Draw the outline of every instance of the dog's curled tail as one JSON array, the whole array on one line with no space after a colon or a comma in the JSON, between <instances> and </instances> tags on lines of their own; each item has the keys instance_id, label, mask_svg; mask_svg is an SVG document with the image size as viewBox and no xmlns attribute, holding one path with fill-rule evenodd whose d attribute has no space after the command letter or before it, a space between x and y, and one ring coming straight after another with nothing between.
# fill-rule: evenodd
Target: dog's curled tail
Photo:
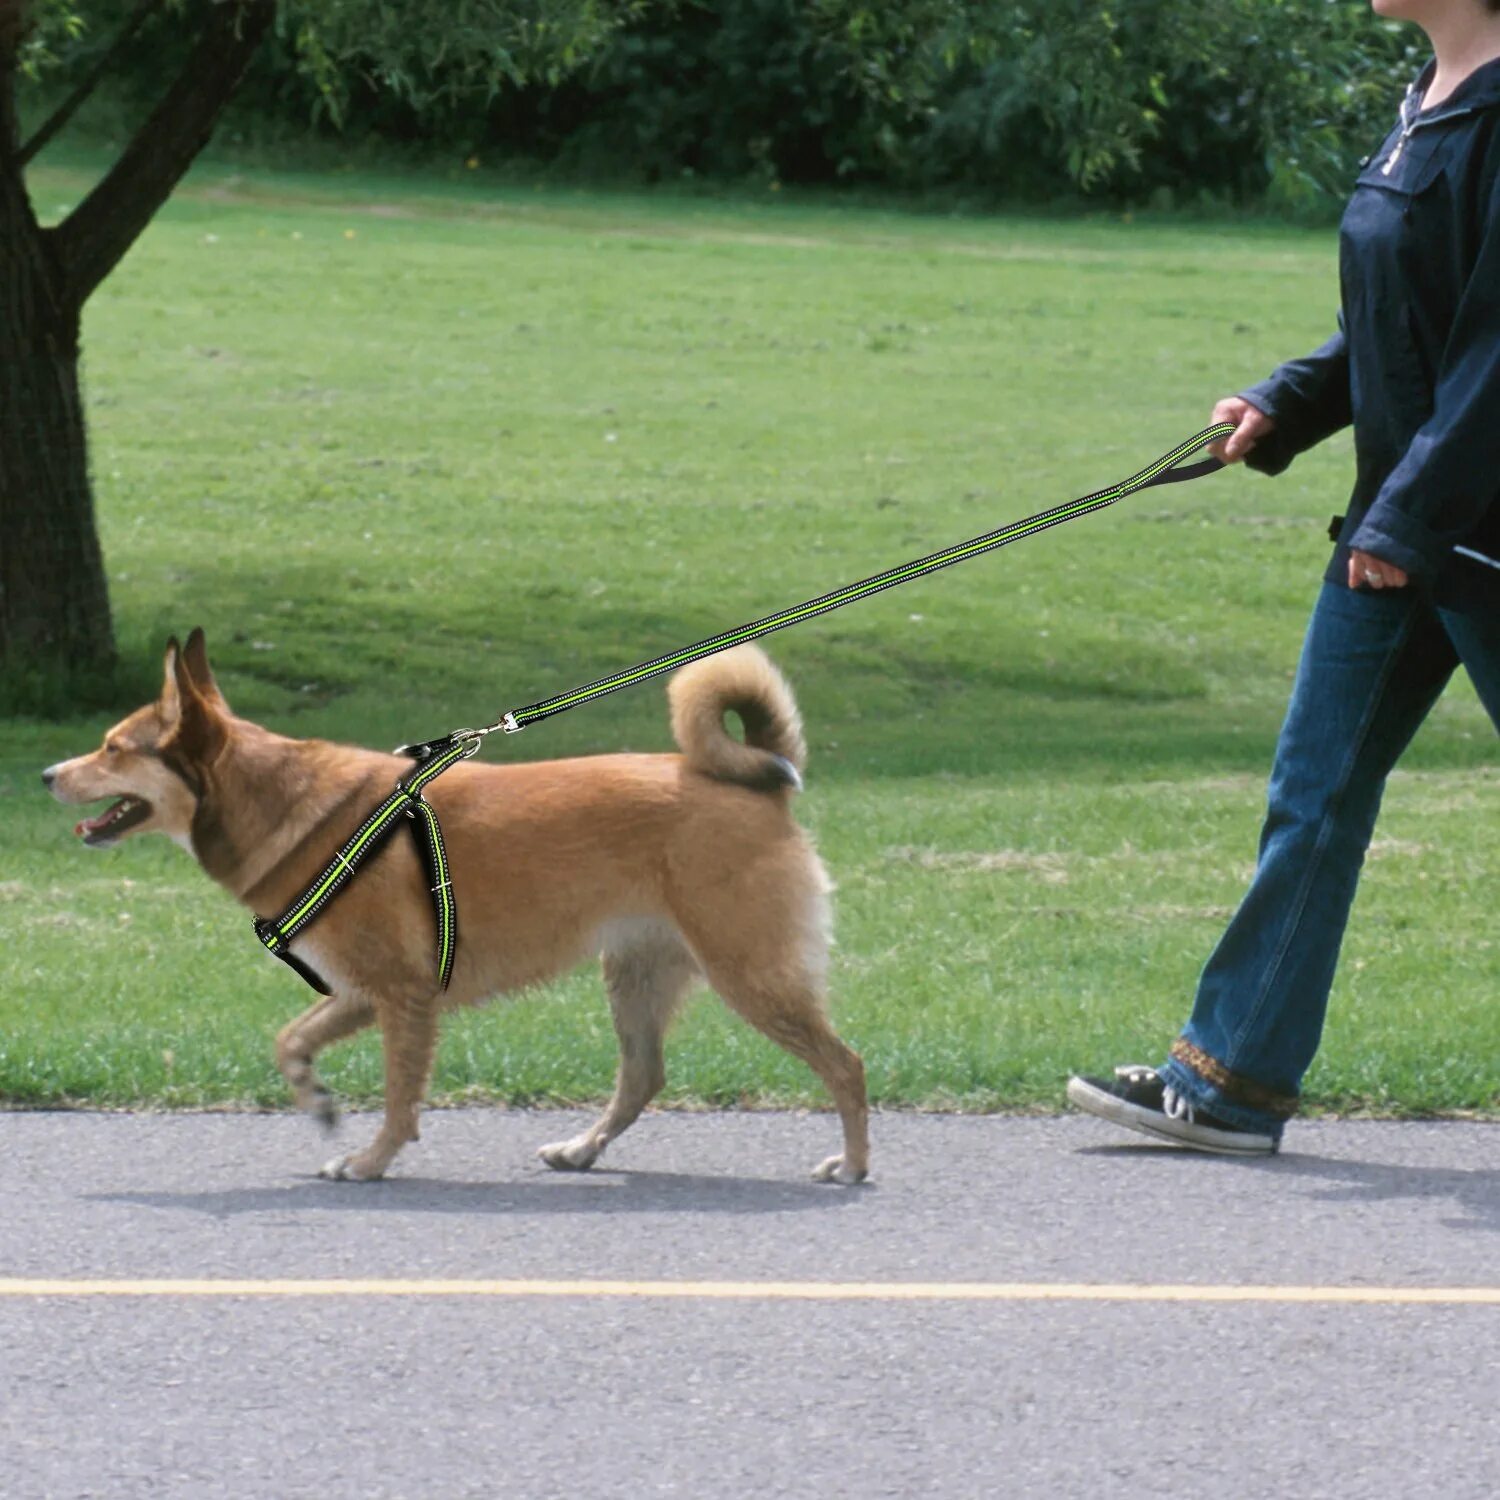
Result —
<instances>
[{"instance_id":1,"label":"dog's curled tail","mask_svg":"<svg viewBox=\"0 0 1500 1500\"><path fill-rule=\"evenodd\" d=\"M702 774L761 790L800 789L806 751L798 709L787 682L761 649L746 644L689 665L673 677L668 688L673 734L689 766ZM724 721L725 711L733 711L744 724L743 744L727 731Z\"/></svg>"}]
</instances>

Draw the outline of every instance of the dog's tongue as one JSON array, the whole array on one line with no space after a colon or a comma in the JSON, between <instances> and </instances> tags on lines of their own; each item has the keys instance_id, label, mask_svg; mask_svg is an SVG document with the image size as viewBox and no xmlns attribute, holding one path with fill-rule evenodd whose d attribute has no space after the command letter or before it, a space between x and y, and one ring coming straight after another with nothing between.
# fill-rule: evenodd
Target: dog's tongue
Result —
<instances>
[{"instance_id":1,"label":"dog's tongue","mask_svg":"<svg viewBox=\"0 0 1500 1500\"><path fill-rule=\"evenodd\" d=\"M76 836L85 837L90 834L98 831L111 821L118 813L123 805L123 801L114 804L99 816L83 820L76 825L74 831Z\"/></svg>"}]
</instances>

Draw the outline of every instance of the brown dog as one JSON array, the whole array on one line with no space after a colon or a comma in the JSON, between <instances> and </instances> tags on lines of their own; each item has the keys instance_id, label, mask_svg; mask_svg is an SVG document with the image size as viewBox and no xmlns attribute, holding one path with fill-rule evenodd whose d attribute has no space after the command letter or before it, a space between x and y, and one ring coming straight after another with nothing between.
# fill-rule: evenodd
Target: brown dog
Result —
<instances>
[{"instance_id":1,"label":"brown dog","mask_svg":"<svg viewBox=\"0 0 1500 1500\"><path fill-rule=\"evenodd\" d=\"M834 1033L824 1013L829 921L827 876L788 806L806 755L797 710L786 683L760 650L743 646L687 667L668 686L678 755L612 755L519 765L457 764L425 792L442 821L460 921L457 957L449 990L441 992L435 972L433 916L420 859L404 834L390 839L292 945L334 991L281 1030L276 1058L299 1106L331 1124L336 1112L312 1065L321 1049L375 1021L383 1034L386 1080L385 1122L369 1147L326 1164L322 1176L361 1180L379 1178L417 1129L442 1009L534 985L600 953L621 1049L616 1087L603 1116L581 1135L538 1152L555 1169L587 1169L664 1085L663 1038L694 980L704 977L733 1010L815 1071L833 1095L842 1121L845 1148L815 1169L817 1179L853 1184L868 1173L867 1109L862 1062ZM90 847L108 847L129 834L163 831L192 853L208 874L260 917L275 918L310 883L412 762L369 750L286 738L233 715L212 678L201 630L168 644L161 697L109 730L99 751L49 767L42 779L61 802L118 801L76 829ZM729 709L745 724L743 745L725 731Z\"/></svg>"}]
</instances>

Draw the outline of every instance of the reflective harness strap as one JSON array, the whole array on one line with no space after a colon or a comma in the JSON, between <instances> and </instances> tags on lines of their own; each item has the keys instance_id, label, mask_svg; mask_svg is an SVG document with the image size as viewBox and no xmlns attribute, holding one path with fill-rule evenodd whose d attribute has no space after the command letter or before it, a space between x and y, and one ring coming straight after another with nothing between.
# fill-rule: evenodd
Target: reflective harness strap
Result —
<instances>
[{"instance_id":1,"label":"reflective harness strap","mask_svg":"<svg viewBox=\"0 0 1500 1500\"><path fill-rule=\"evenodd\" d=\"M255 935L267 950L287 964L322 995L332 991L314 969L290 952L290 943L337 896L365 860L376 852L403 817L412 819L414 838L427 875L435 916L437 969L442 989L448 988L456 952L457 916L448 861L437 814L420 794L427 784L455 764L475 754L481 745L478 737L454 743L448 739L410 748L407 752L419 761L419 766L399 779L394 792L375 809L337 852L319 876L276 919L253 918Z\"/></svg>"}]
</instances>

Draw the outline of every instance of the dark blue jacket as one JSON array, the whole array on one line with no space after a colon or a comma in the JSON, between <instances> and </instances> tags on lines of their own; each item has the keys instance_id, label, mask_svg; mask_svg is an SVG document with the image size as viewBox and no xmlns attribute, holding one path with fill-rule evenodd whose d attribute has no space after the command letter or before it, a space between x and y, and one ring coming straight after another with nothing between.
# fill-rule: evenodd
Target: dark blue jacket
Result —
<instances>
[{"instance_id":1,"label":"dark blue jacket","mask_svg":"<svg viewBox=\"0 0 1500 1500\"><path fill-rule=\"evenodd\" d=\"M1278 424L1245 461L1268 475L1282 472L1295 456L1353 421L1357 477L1326 577L1346 583L1348 548L1357 547L1405 569L1417 586L1430 588L1439 603L1468 610L1500 610L1500 375L1500 59L1478 68L1441 105L1419 112L1418 103L1436 67L1433 59L1408 90L1398 122L1377 152L1365 159L1340 227L1340 330L1311 356L1282 364L1268 380L1239 393Z\"/></svg>"}]
</instances>

